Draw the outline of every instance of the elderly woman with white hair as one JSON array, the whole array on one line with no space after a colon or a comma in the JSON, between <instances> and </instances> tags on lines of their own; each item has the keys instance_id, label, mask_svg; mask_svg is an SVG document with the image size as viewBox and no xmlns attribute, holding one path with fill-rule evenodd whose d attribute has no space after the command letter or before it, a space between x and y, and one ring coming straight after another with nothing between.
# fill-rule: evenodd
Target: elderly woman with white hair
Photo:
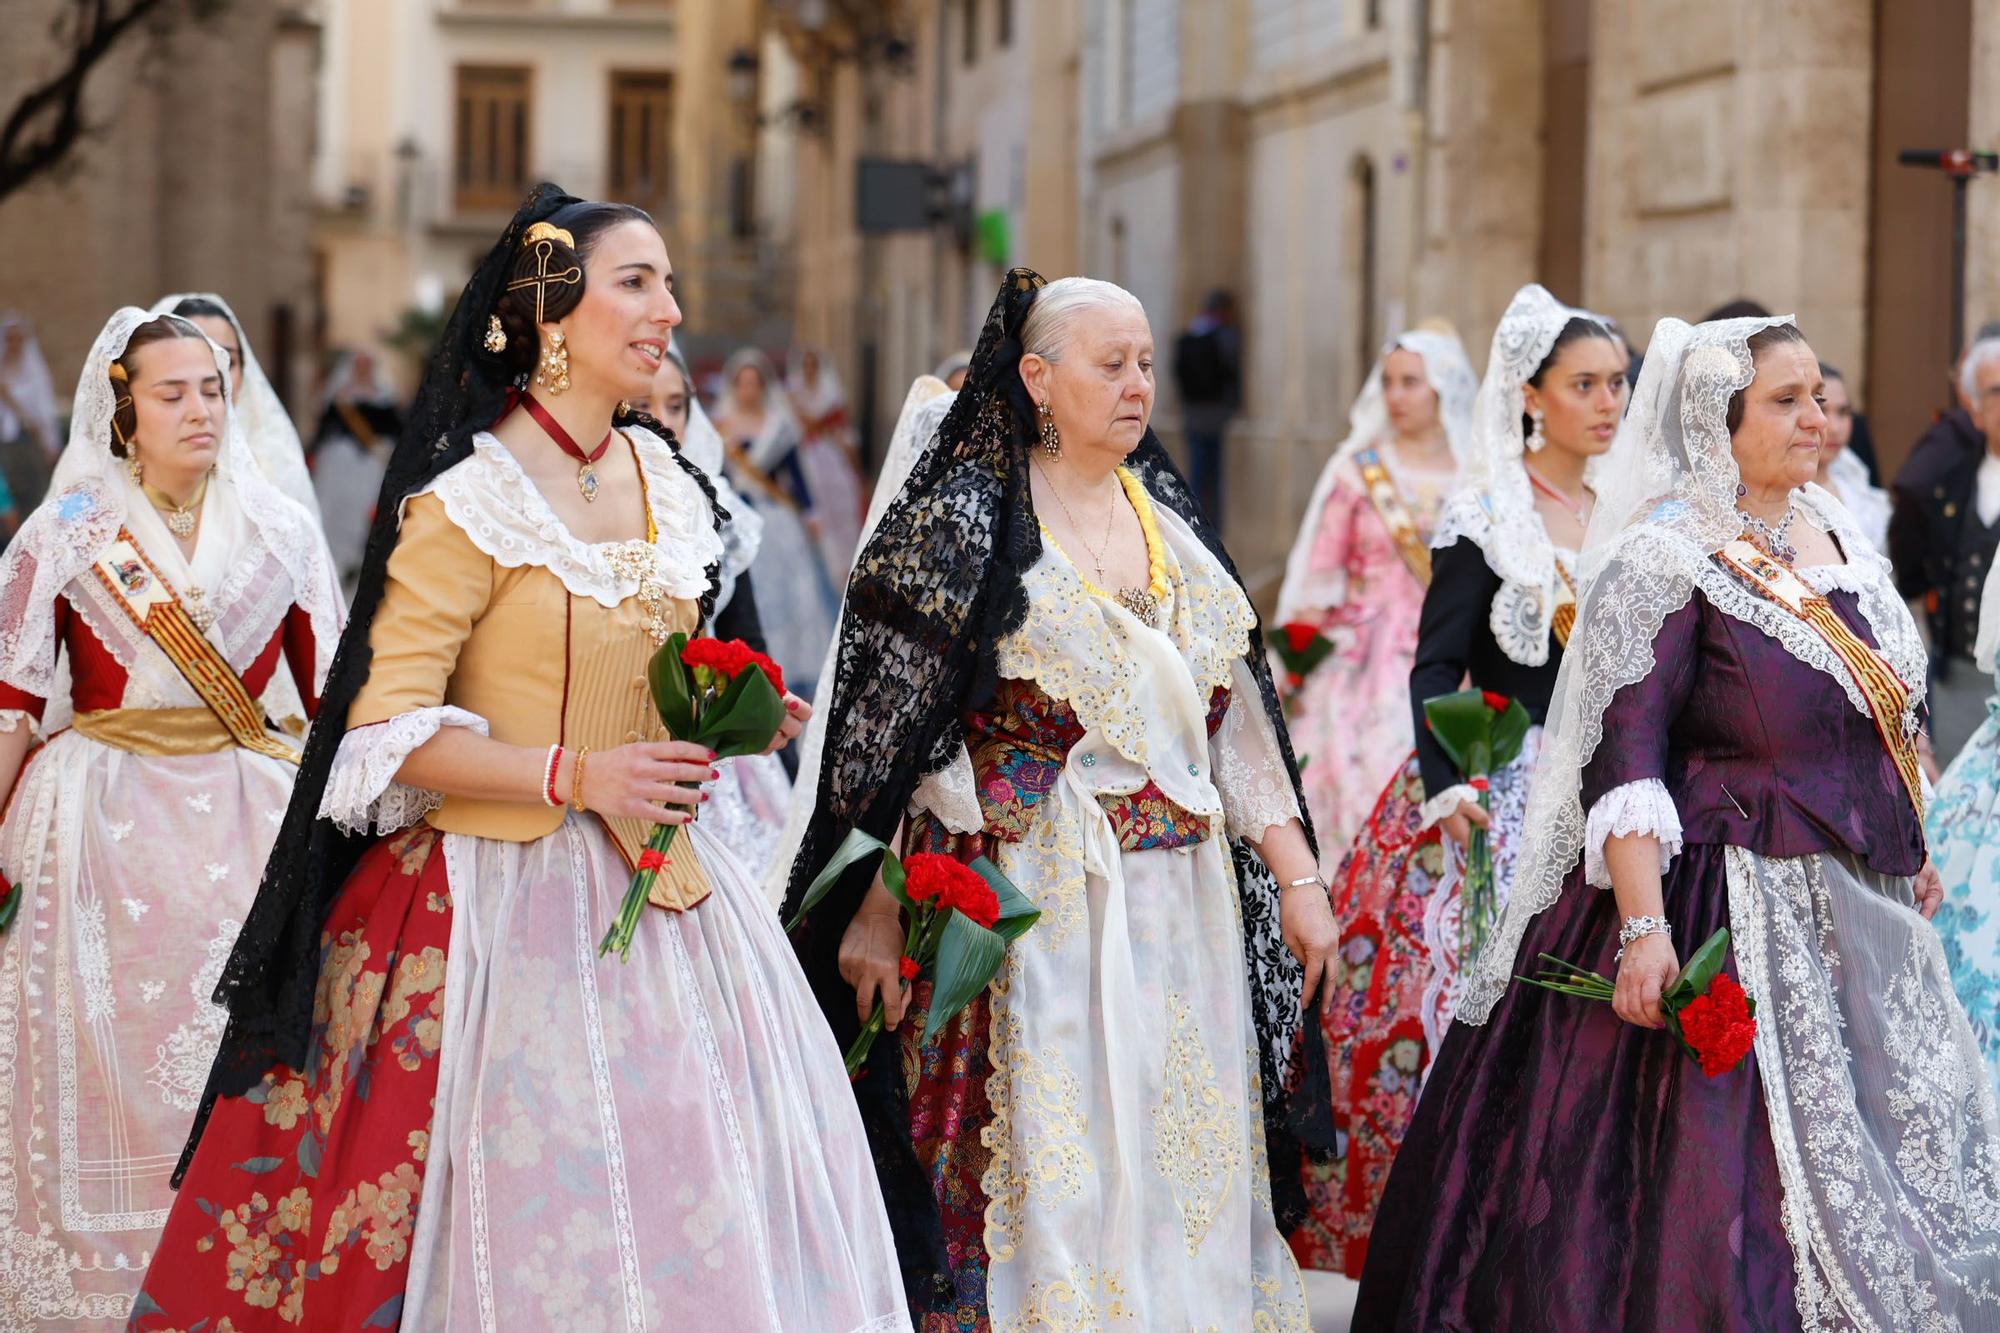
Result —
<instances>
[{"instance_id":1,"label":"elderly woman with white hair","mask_svg":"<svg viewBox=\"0 0 2000 1333\"><path fill-rule=\"evenodd\" d=\"M1301 1280L1273 1216L1298 1194L1290 1060L1334 932L1251 604L1219 542L1148 426L1154 397L1152 330L1136 298L1109 283L1014 270L1000 288L962 391L859 556L844 609L816 801L791 878L792 905L855 828L913 850L992 859L1043 915L1007 952L995 981L927 1044L919 1039L930 984L903 987L898 906L862 864L808 914L794 940L838 1038L848 1041L880 997L900 1037L879 1042L855 1082L911 1292L927 1330L1082 1323L1115 1309L1148 1328L1306 1326Z\"/></svg>"}]
</instances>

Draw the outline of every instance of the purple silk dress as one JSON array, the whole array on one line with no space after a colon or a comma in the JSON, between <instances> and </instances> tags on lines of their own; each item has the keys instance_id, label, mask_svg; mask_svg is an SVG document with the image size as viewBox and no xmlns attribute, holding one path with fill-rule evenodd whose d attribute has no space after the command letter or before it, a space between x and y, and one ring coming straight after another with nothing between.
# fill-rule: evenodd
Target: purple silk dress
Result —
<instances>
[{"instance_id":1,"label":"purple silk dress","mask_svg":"<svg viewBox=\"0 0 2000 1333\"><path fill-rule=\"evenodd\" d=\"M1709 1080L1666 1034L1625 1025L1609 1007L1514 983L1483 1025L1452 1024L1383 1195L1352 1327L1356 1330L1787 1330L1799 1328L1793 1253L1780 1223L1781 1187L1755 1056L1733 1073ZM1869 719L1853 707L1837 681L1797 660L1764 632L1715 610L1697 591L1656 635L1654 672L1616 694L1605 715L1604 740L1582 776L1583 808L1628 781L1663 780L1682 819L1684 846L1663 880L1665 912L1681 959L1729 919L1724 847L1734 845L1777 858L1831 850L1891 875L1912 875L1923 865L1924 836L1893 763ZM1587 886L1579 863L1558 901L1528 928L1515 971L1543 951L1613 977L1619 915L1613 894ZM1874 639L1852 593L1836 590L1828 600L1865 641Z\"/></svg>"}]
</instances>

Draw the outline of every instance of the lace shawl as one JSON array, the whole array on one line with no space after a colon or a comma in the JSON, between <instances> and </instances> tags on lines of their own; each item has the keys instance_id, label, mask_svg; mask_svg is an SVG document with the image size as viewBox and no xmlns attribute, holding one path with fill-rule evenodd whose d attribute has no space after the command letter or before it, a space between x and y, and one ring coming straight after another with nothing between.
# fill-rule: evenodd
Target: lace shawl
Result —
<instances>
[{"instance_id":1,"label":"lace shawl","mask_svg":"<svg viewBox=\"0 0 2000 1333\"><path fill-rule=\"evenodd\" d=\"M890 839L919 780L951 763L960 750L964 712L991 699L997 680L998 642L1023 623L1028 605L1022 579L1042 552L1025 463L1033 411L1019 376L1020 332L1043 278L1019 267L1007 274L987 318L967 379L938 433L859 556L847 589L814 809L792 868L785 909L788 920L805 889L852 828ZM1304 1041L1305 1071L1295 1078L1292 1059L1300 1046L1302 970L1281 943L1277 884L1246 843L1232 839L1260 1047L1271 1178L1281 1226L1304 1214L1305 1200L1297 1176L1302 1135L1332 1145L1313 1120L1327 1115L1330 1100L1322 1042ZM855 1084L913 1299L921 1303L948 1297L948 1268L937 1209L908 1137L906 1100L894 1061L875 1061ZM851 989L837 972L838 943L869 885L872 866L858 866L800 927L793 941L837 1038L845 1041L857 1028ZM1178 515L1241 587L1241 576L1155 435L1150 430L1126 463L1156 503ZM1256 682L1302 811L1305 806L1260 636L1253 635L1243 663Z\"/></svg>"}]
</instances>

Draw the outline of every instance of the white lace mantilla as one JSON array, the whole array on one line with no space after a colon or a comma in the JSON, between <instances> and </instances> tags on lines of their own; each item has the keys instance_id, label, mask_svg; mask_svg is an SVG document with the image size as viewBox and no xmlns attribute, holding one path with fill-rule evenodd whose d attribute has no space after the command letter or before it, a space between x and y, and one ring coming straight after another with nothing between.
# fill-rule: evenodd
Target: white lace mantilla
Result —
<instances>
[{"instance_id":1,"label":"white lace mantilla","mask_svg":"<svg viewBox=\"0 0 2000 1333\"><path fill-rule=\"evenodd\" d=\"M409 755L448 725L469 728L482 736L489 734L487 720L456 706L444 705L414 710L379 723L350 730L343 737L330 770L318 815L331 820L348 834L380 834L410 827L444 802L441 793L396 782L396 775Z\"/></svg>"},{"instance_id":2,"label":"white lace mantilla","mask_svg":"<svg viewBox=\"0 0 2000 1333\"><path fill-rule=\"evenodd\" d=\"M1585 841L1586 883L1605 890L1613 887L1604 852L1607 841L1613 837L1650 835L1659 841L1659 871L1664 877L1672 860L1683 849L1683 831L1674 802L1661 779L1647 778L1620 785L1599 798L1589 812Z\"/></svg>"},{"instance_id":3,"label":"white lace mantilla","mask_svg":"<svg viewBox=\"0 0 2000 1333\"><path fill-rule=\"evenodd\" d=\"M640 577L625 553L644 542L585 543L572 535L522 468L496 437L482 432L473 438L474 452L414 494L437 494L448 516L482 552L507 569L533 565L550 570L573 595L591 598L610 609L637 593ZM720 562L724 552L707 501L694 479L673 459L669 447L648 431L628 427L645 480L656 536L652 550L667 597L696 600L708 591L708 570Z\"/></svg>"},{"instance_id":4,"label":"white lace mantilla","mask_svg":"<svg viewBox=\"0 0 2000 1333\"><path fill-rule=\"evenodd\" d=\"M1564 573L1576 570L1576 555L1553 546L1535 510L1505 516L1488 495L1461 490L1448 499L1439 517L1430 545L1440 551L1465 538L1478 546L1488 566L1503 584L1490 603L1489 624L1497 644L1510 660L1531 668L1548 662L1552 621L1564 588ZM1545 552L1547 557L1538 581L1521 581L1528 554ZM1505 555L1509 544L1524 549ZM1535 530L1532 538L1524 534L1530 523Z\"/></svg>"}]
</instances>

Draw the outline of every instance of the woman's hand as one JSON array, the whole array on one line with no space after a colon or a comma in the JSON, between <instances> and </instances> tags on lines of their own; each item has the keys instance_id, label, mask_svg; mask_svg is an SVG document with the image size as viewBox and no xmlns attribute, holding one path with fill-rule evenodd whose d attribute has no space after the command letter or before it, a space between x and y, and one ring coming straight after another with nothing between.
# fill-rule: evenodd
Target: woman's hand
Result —
<instances>
[{"instance_id":1,"label":"woman's hand","mask_svg":"<svg viewBox=\"0 0 2000 1333\"><path fill-rule=\"evenodd\" d=\"M813 714L812 705L788 691L785 696L786 715L771 743L761 752L769 756L788 745L801 734L806 723Z\"/></svg>"},{"instance_id":2,"label":"woman's hand","mask_svg":"<svg viewBox=\"0 0 2000 1333\"><path fill-rule=\"evenodd\" d=\"M1940 875L1933 862L1928 858L1913 880L1916 908L1927 921L1933 919L1943 901L1944 889Z\"/></svg>"},{"instance_id":3,"label":"woman's hand","mask_svg":"<svg viewBox=\"0 0 2000 1333\"><path fill-rule=\"evenodd\" d=\"M1306 1008L1317 993L1328 962L1338 945L1338 932L1326 888L1317 881L1281 890L1281 931L1285 944L1305 968L1300 1005Z\"/></svg>"},{"instance_id":4,"label":"woman's hand","mask_svg":"<svg viewBox=\"0 0 2000 1333\"><path fill-rule=\"evenodd\" d=\"M1461 800L1454 812L1439 820L1439 826L1443 833L1462 848L1469 846L1472 828L1491 829L1491 814L1474 800Z\"/></svg>"},{"instance_id":5,"label":"woman's hand","mask_svg":"<svg viewBox=\"0 0 2000 1333\"><path fill-rule=\"evenodd\" d=\"M693 807L708 799L706 792L685 783L704 783L718 777L714 753L704 746L678 741L632 743L590 753L583 766L582 793L575 793L575 755L566 751L561 761L560 788L570 790L572 801L580 799L585 808L607 816L645 819L662 824L686 824L696 816Z\"/></svg>"},{"instance_id":6,"label":"woman's hand","mask_svg":"<svg viewBox=\"0 0 2000 1333\"><path fill-rule=\"evenodd\" d=\"M1659 998L1678 974L1680 965L1669 935L1662 933L1639 937L1626 947L1618 968L1613 1008L1618 1017L1637 1026L1658 1029L1666 1025Z\"/></svg>"},{"instance_id":7,"label":"woman's hand","mask_svg":"<svg viewBox=\"0 0 2000 1333\"><path fill-rule=\"evenodd\" d=\"M905 937L900 908L878 878L842 936L837 955L839 973L855 990L857 1016L864 1025L869 1020L879 999L884 1010L885 1030L894 1031L909 1002L899 969Z\"/></svg>"}]
</instances>

